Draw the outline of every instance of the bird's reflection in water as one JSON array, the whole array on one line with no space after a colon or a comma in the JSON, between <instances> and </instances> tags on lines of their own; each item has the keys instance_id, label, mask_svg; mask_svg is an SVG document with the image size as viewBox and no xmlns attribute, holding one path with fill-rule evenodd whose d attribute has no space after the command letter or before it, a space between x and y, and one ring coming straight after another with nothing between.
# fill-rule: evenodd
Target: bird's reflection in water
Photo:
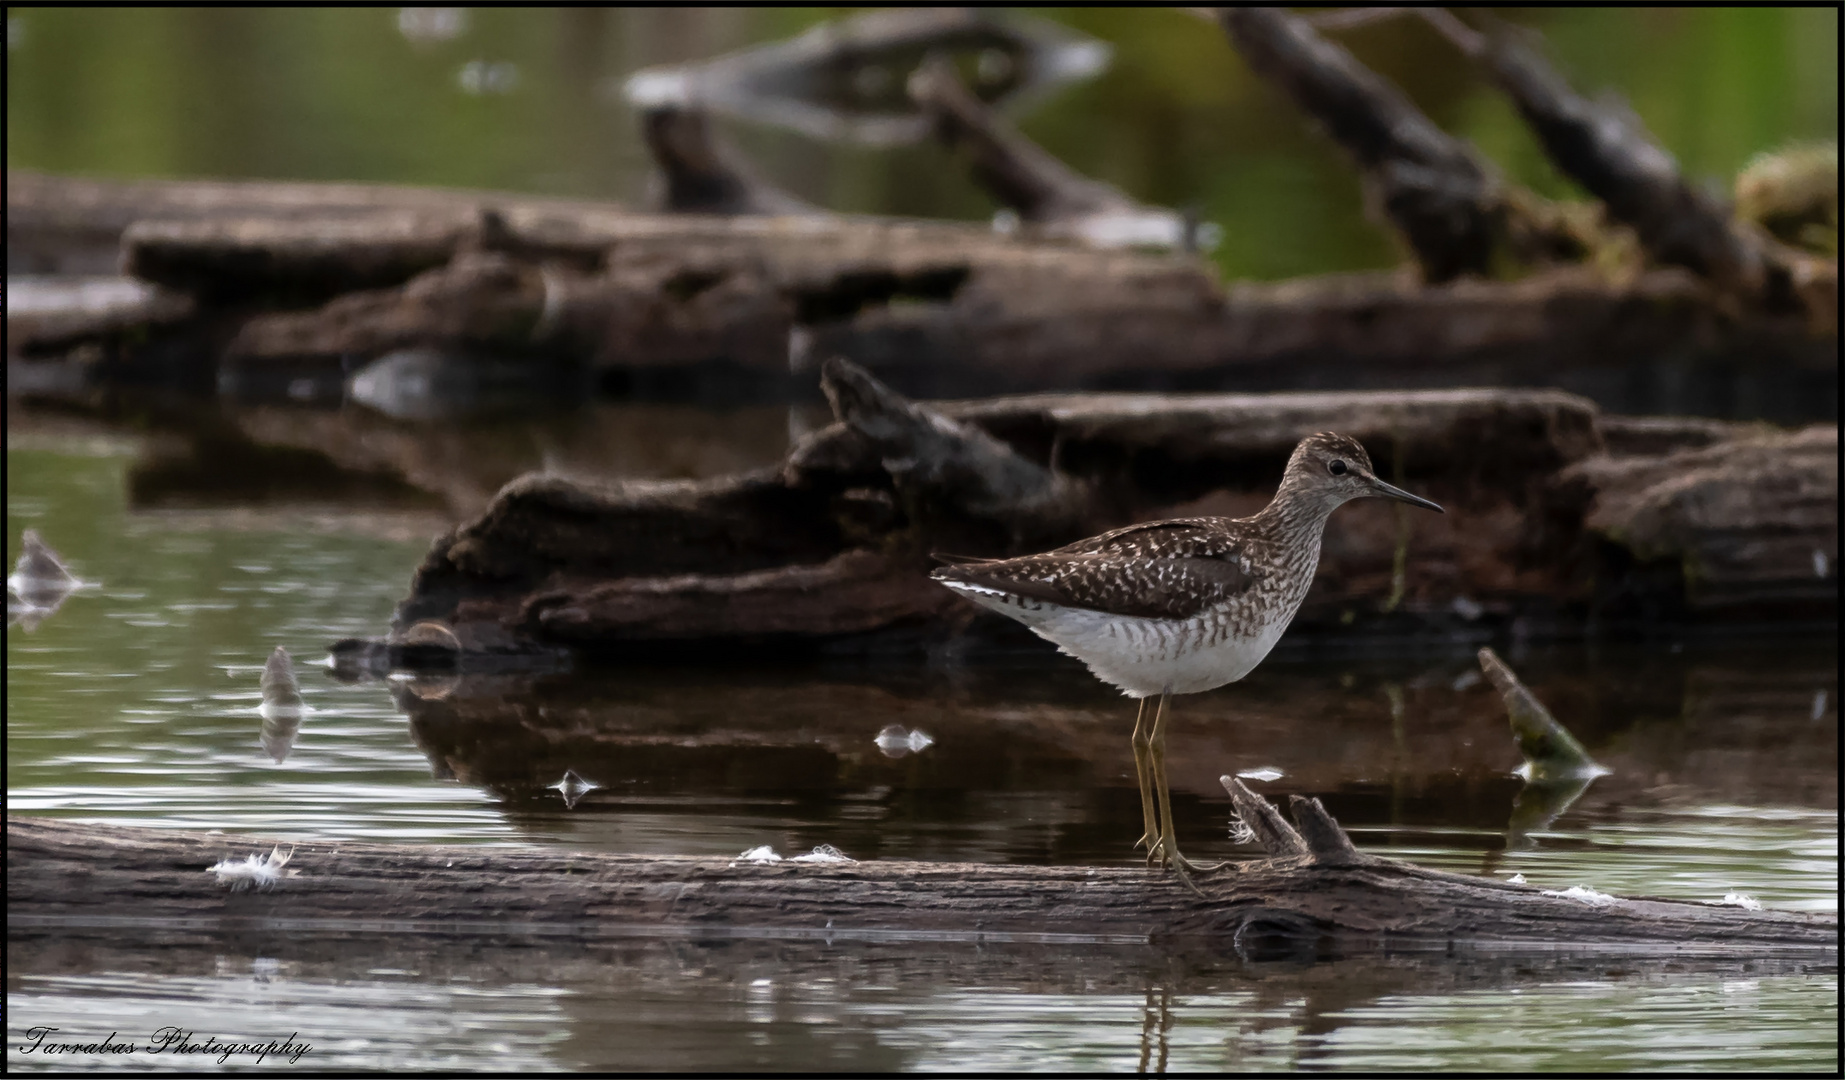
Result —
<instances>
[{"instance_id":1,"label":"bird's reflection in water","mask_svg":"<svg viewBox=\"0 0 1845 1080\"><path fill-rule=\"evenodd\" d=\"M1153 1072L1164 1074L1167 1067L1169 1048L1169 1036L1173 1021L1171 1010L1172 996L1170 988L1149 986L1146 991L1146 999L1143 1012L1138 1073L1148 1074L1150 1066Z\"/></svg>"},{"instance_id":2,"label":"bird's reflection in water","mask_svg":"<svg viewBox=\"0 0 1845 1080\"><path fill-rule=\"evenodd\" d=\"M286 761L298 736L303 715L307 711L292 666L292 660L284 647L277 645L264 667L261 682L262 703L258 711L261 716L260 743L277 765Z\"/></svg>"}]
</instances>

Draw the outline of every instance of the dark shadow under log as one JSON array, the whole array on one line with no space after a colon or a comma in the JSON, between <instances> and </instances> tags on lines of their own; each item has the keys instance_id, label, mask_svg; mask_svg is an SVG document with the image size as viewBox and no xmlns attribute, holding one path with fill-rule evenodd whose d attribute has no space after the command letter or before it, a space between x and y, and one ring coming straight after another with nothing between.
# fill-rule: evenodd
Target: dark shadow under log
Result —
<instances>
[{"instance_id":1,"label":"dark shadow under log","mask_svg":"<svg viewBox=\"0 0 1845 1080\"><path fill-rule=\"evenodd\" d=\"M462 936L549 927L581 933L852 939L1153 942L1201 938L1238 951L1268 941L1331 952L1468 947L1609 953L1783 954L1837 961L1836 917L1642 899L1581 900L1524 886L1433 871L1357 853L1341 858L1294 856L1237 864L1194 876L1196 892L1166 874L1137 869L883 862L831 864L757 863L694 857L646 857L478 847L387 845L345 841L296 843L286 866L297 873L269 887L232 891L206 870L218 861L271 851L275 841L80 824L15 816L6 826L10 925L285 927L296 931L371 928ZM1324 812L1304 814L1315 847L1336 846L1345 836Z\"/></svg>"}]
</instances>

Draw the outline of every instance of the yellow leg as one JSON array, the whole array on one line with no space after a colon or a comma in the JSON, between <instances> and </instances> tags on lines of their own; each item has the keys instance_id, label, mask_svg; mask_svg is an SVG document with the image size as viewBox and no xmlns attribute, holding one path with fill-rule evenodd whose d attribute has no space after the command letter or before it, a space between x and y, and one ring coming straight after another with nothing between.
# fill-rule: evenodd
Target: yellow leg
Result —
<instances>
[{"instance_id":1,"label":"yellow leg","mask_svg":"<svg viewBox=\"0 0 1845 1080\"><path fill-rule=\"evenodd\" d=\"M1165 748L1168 716L1167 701L1169 695L1161 694L1151 738L1150 752L1158 799L1158 808L1163 827L1159 843L1162 864L1172 866L1189 882L1187 872L1200 869L1180 854L1176 840L1176 830L1171 809L1169 788L1165 759Z\"/></svg>"},{"instance_id":2,"label":"yellow leg","mask_svg":"<svg viewBox=\"0 0 1845 1080\"><path fill-rule=\"evenodd\" d=\"M1141 698L1139 704L1132 740L1139 791L1143 813L1144 833L1135 846L1146 846L1150 853L1156 848L1160 833L1154 811L1149 754L1151 726L1147 718L1149 698Z\"/></svg>"}]
</instances>

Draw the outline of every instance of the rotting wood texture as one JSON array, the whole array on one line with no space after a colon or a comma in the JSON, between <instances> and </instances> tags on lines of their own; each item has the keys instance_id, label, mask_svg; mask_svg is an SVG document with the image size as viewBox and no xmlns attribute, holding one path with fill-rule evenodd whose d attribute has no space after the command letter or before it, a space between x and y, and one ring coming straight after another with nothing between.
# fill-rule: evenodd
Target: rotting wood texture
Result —
<instances>
[{"instance_id":1,"label":"rotting wood texture","mask_svg":"<svg viewBox=\"0 0 1845 1080\"><path fill-rule=\"evenodd\" d=\"M886 862L831 864L753 864L713 858L649 857L478 847L389 845L344 841L295 843L287 867L298 872L271 887L232 891L205 871L219 861L272 850L273 840L88 825L14 815L7 824L9 918L39 924L149 923L207 919L227 927L280 921L301 930L368 924L463 936L532 925L621 929L640 927L690 934L750 933L802 937L991 935L995 940L1101 938L1152 940L1205 937L1231 948L1326 945L1352 950L1465 943L1614 953L1669 948L1686 952L1804 953L1837 958L1835 917L1644 899L1587 902L1530 887L1433 871L1357 853L1332 860L1309 854L1243 863L1196 875L1197 892L1167 874L1137 869ZM1312 804L1309 834L1341 830Z\"/></svg>"},{"instance_id":2,"label":"rotting wood texture","mask_svg":"<svg viewBox=\"0 0 1845 1080\"><path fill-rule=\"evenodd\" d=\"M510 483L483 514L435 542L394 619L399 628L429 617L449 622L466 649L617 651L725 638L800 647L921 647L977 624L980 617L927 579L930 551L996 556L1044 549L1136 521L1204 513L1246 517L1264 505L1294 443L1311 432L1336 429L1364 441L1382 472L1444 504L1448 515L1405 522L1379 506L1358 504L1330 521L1320 571L1295 625L1313 633L1389 616L1444 633L1486 617L1489 626L1517 619L1566 634L1591 615L1611 625L1625 619L1837 617L1830 576L1837 559L1835 428L1766 437L1742 426L1616 427L1621 447L1704 447L1675 454L1607 454L1592 404L1558 391L1482 390L1187 397L1151 395L1058 395L923 405L907 401L850 364L829 363L825 382L842 420L795 445L781 468L709 480L596 485L536 474ZM1669 498L1649 479L1672 462L1697 466L1698 499Z\"/></svg>"},{"instance_id":3,"label":"rotting wood texture","mask_svg":"<svg viewBox=\"0 0 1845 1080\"><path fill-rule=\"evenodd\" d=\"M51 361L90 341L112 349L98 373L146 379L147 354L194 357L212 386L219 366L235 371L320 365L334 374L394 350L423 347L582 367L621 383L688 369L723 370L728 381L807 381L825 358L844 355L906 392L937 396L1056 389L1426 385L1430 382L1553 382L1565 371L1687 363L1822 374L1836 370L1836 334L1812 336L1797 315L1725 312L1706 285L1681 268L1642 273L1617 283L1585 267L1561 267L1509 282L1467 278L1432 287L1390 272L1225 285L1195 256L1091 250L1079 244L996 235L981 226L841 216L789 218L643 214L612 205L487 193L290 184L90 181L14 172L7 183L9 264L24 270L103 273L120 264L190 307L182 319L163 309L126 328L118 318L9 323L9 353Z\"/></svg>"}]
</instances>

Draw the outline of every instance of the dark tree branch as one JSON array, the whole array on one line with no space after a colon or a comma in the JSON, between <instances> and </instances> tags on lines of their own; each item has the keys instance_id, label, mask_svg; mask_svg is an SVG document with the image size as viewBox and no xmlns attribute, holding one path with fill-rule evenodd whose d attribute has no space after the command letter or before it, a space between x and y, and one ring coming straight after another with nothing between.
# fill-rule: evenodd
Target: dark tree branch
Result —
<instances>
[{"instance_id":1,"label":"dark tree branch","mask_svg":"<svg viewBox=\"0 0 1845 1080\"><path fill-rule=\"evenodd\" d=\"M1398 91L1354 59L1345 49L1322 38L1304 21L1277 8L1222 8L1218 18L1252 68L1281 88L1356 160L1386 216L1406 237L1428 281L1441 282L1465 273L1484 273L1489 269L1504 209L1494 181L1465 144L1441 131Z\"/></svg>"},{"instance_id":2,"label":"dark tree branch","mask_svg":"<svg viewBox=\"0 0 1845 1080\"><path fill-rule=\"evenodd\" d=\"M708 110L692 105L671 103L652 106L641 110L642 135L659 169L659 191L652 195L659 208L670 212L733 215L819 214L825 212L756 176L734 149L722 144L713 132Z\"/></svg>"},{"instance_id":3,"label":"dark tree branch","mask_svg":"<svg viewBox=\"0 0 1845 1080\"><path fill-rule=\"evenodd\" d=\"M1298 832L1285 820L1272 804L1256 795L1237 777L1225 775L1220 777L1220 782L1230 796L1237 816L1247 825L1262 848L1270 857L1283 858L1309 854L1308 845Z\"/></svg>"}]
</instances>

